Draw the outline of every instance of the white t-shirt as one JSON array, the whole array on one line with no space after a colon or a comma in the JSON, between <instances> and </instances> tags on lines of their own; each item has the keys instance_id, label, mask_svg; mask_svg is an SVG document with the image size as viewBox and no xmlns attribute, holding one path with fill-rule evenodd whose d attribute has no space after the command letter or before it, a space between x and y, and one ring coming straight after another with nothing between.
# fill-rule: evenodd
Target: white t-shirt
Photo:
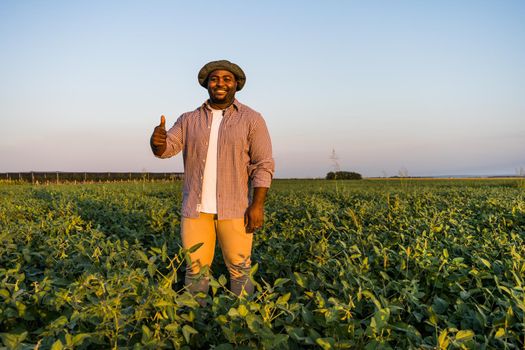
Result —
<instances>
[{"instance_id":1,"label":"white t-shirt","mask_svg":"<svg viewBox=\"0 0 525 350\"><path fill-rule=\"evenodd\" d=\"M202 212L216 214L217 212L217 201L216 197L217 189L217 169L218 149L217 147L219 131L219 127L223 117L223 111L212 109L212 122L210 130L210 135L206 160L203 177L202 194L201 202L199 210Z\"/></svg>"}]
</instances>

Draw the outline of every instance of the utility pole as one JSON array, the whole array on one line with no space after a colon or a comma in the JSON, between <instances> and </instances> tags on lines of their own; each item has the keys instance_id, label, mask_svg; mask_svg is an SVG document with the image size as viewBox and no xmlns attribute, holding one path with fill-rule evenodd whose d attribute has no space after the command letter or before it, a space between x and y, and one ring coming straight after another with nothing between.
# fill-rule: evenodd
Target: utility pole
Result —
<instances>
[{"instance_id":1,"label":"utility pole","mask_svg":"<svg viewBox=\"0 0 525 350\"><path fill-rule=\"evenodd\" d=\"M333 162L334 171L337 172L341 171L340 170L339 158L336 153L335 150L336 149L333 149L331 155L329 159Z\"/></svg>"}]
</instances>

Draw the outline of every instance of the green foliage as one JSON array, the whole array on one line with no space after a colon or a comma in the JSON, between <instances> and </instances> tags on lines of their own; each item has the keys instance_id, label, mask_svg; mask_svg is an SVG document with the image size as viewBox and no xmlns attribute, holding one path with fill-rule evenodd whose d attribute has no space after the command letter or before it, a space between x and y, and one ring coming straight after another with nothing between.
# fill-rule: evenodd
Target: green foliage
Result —
<instances>
[{"instance_id":1,"label":"green foliage","mask_svg":"<svg viewBox=\"0 0 525 350\"><path fill-rule=\"evenodd\" d=\"M331 172L327 173L326 178L328 180L360 180L362 179L362 175L358 173L354 172L342 171L337 171L335 172Z\"/></svg>"},{"instance_id":2,"label":"green foliage","mask_svg":"<svg viewBox=\"0 0 525 350\"><path fill-rule=\"evenodd\" d=\"M525 203L523 190L513 182L501 180L481 181L366 180L341 184L331 181L281 181L274 183L267 202L265 226L254 239L252 278L257 289L253 295L237 299L227 288L227 271L219 256L214 263L209 295L199 295L208 303L204 308L183 286L186 252L181 248L179 230L180 183L141 183L35 186L20 184L0 185L0 345L10 349L69 349L114 348L184 349L197 348L234 349L240 348L287 349L317 348L328 349L461 349L524 348L525 277Z\"/></svg>"}]
</instances>

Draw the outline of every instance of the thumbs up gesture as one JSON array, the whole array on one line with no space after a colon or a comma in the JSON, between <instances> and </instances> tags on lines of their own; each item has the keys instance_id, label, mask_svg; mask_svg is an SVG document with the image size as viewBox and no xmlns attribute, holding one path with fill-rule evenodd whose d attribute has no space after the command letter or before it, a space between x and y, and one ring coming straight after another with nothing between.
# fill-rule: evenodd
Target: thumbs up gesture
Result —
<instances>
[{"instance_id":1,"label":"thumbs up gesture","mask_svg":"<svg viewBox=\"0 0 525 350\"><path fill-rule=\"evenodd\" d=\"M150 142L151 147L154 154L158 156L162 155L166 149L167 144L166 139L167 135L165 125L165 116L161 114L160 125L156 126L151 137Z\"/></svg>"}]
</instances>

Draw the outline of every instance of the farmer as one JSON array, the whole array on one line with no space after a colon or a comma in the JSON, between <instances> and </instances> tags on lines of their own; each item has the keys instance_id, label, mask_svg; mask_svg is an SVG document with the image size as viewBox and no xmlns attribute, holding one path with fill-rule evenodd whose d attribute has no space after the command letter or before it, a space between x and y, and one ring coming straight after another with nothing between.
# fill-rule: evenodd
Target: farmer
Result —
<instances>
[{"instance_id":1,"label":"farmer","mask_svg":"<svg viewBox=\"0 0 525 350\"><path fill-rule=\"evenodd\" d=\"M208 270L213 260L216 240L218 240L230 277L230 290L239 296L244 291L249 294L253 292L253 285L249 277L253 233L262 227L264 218L263 209L265 198L273 176L274 166L270 137L264 120L260 113L241 103L235 98L235 94L245 86L246 75L239 66L226 60L208 62L198 73L199 84L208 90L209 99L195 110L182 114L167 132L165 128L165 117L161 116L160 124L154 130L150 142L153 153L160 158L169 158L182 151L184 166L181 235L183 247L188 249L202 242L198 249L190 253L191 262L187 266L185 284L191 293L207 292L209 283Z\"/></svg>"}]
</instances>

